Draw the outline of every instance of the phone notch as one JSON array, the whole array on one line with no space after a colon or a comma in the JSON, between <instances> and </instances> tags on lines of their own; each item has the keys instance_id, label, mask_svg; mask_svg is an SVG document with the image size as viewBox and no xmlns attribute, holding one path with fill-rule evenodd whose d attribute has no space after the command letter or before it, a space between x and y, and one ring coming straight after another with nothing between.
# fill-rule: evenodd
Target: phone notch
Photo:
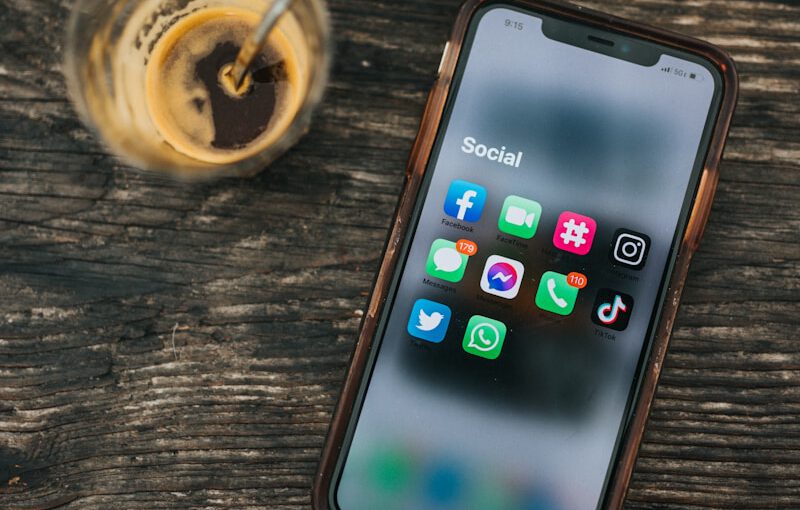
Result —
<instances>
[{"instance_id":1,"label":"phone notch","mask_svg":"<svg viewBox=\"0 0 800 510\"><path fill-rule=\"evenodd\" d=\"M595 28L562 20L554 17L542 16L542 32L549 39L585 49L645 66L652 66L657 63L662 52L655 46L643 41L637 40L609 31L602 31Z\"/></svg>"}]
</instances>

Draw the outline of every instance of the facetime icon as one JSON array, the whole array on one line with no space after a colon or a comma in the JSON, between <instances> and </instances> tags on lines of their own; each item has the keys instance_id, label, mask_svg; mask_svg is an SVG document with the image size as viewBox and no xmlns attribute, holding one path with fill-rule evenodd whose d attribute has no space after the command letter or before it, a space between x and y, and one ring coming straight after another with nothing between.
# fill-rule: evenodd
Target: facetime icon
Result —
<instances>
[{"instance_id":1,"label":"facetime icon","mask_svg":"<svg viewBox=\"0 0 800 510\"><path fill-rule=\"evenodd\" d=\"M536 216L535 213L529 213L525 210L516 206L511 206L508 210L505 217L506 222L516 226L527 226L528 228L532 227Z\"/></svg>"},{"instance_id":2,"label":"facetime icon","mask_svg":"<svg viewBox=\"0 0 800 510\"><path fill-rule=\"evenodd\" d=\"M520 238L529 239L534 236L538 225L542 210L541 205L537 202L520 197L512 195L506 198L498 221L498 227L500 231Z\"/></svg>"}]
</instances>

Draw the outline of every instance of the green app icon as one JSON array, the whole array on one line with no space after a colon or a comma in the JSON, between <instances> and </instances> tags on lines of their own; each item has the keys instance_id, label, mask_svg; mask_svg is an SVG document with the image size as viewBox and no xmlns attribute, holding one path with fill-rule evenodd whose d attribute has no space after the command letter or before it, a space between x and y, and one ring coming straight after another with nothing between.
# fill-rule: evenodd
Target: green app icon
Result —
<instances>
[{"instance_id":1,"label":"green app icon","mask_svg":"<svg viewBox=\"0 0 800 510\"><path fill-rule=\"evenodd\" d=\"M499 321L479 315L474 315L469 320L463 340L462 345L465 352L481 357L492 360L496 359L500 355L506 334L507 330L505 324Z\"/></svg>"},{"instance_id":2,"label":"green app icon","mask_svg":"<svg viewBox=\"0 0 800 510\"><path fill-rule=\"evenodd\" d=\"M541 205L537 202L516 196L512 195L506 198L498 221L499 230L505 233L525 239L529 239L533 237L537 229L542 210Z\"/></svg>"},{"instance_id":3,"label":"green app icon","mask_svg":"<svg viewBox=\"0 0 800 510\"><path fill-rule=\"evenodd\" d=\"M456 243L443 239L437 239L432 244L427 261L426 270L429 275L444 280L451 282L457 282L462 279L465 271L468 260L467 255L461 253L456 250Z\"/></svg>"},{"instance_id":4,"label":"green app icon","mask_svg":"<svg viewBox=\"0 0 800 510\"><path fill-rule=\"evenodd\" d=\"M536 305L540 308L547 311L561 315L569 315L573 310L579 289L568 284L567 280L567 276L556 272L549 271L544 273L539 284L535 299Z\"/></svg>"}]
</instances>

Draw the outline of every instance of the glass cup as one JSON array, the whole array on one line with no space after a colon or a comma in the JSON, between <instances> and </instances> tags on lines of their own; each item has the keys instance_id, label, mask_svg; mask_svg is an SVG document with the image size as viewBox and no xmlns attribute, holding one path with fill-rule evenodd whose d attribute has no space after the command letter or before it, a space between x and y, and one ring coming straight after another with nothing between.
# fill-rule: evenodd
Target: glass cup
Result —
<instances>
[{"instance_id":1,"label":"glass cup","mask_svg":"<svg viewBox=\"0 0 800 510\"><path fill-rule=\"evenodd\" d=\"M313 111L321 99L328 75L330 57L328 16L322 0L293 0L270 34L286 42L294 55L292 66L296 93L281 118L280 128L271 132L268 140L249 151L228 158L197 155L166 139L152 114L146 89L148 77L147 65L160 41L176 23L200 12L246 11L260 18L272 2L268 0L78 0L69 23L65 53L64 71L69 92L80 116L112 150L138 168L169 173L179 177L194 179L252 175L262 170L299 140L308 129Z\"/></svg>"}]
</instances>

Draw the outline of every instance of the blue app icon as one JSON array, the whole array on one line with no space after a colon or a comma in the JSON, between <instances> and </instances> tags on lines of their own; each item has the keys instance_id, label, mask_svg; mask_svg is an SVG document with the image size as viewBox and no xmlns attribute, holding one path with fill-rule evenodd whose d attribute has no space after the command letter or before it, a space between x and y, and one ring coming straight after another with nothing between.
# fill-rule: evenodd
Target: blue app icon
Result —
<instances>
[{"instance_id":1,"label":"blue app icon","mask_svg":"<svg viewBox=\"0 0 800 510\"><path fill-rule=\"evenodd\" d=\"M420 339L435 343L439 343L444 339L451 317L451 311L448 306L432 301L424 299L418 299L415 303L409 318L407 326L408 333L413 336Z\"/></svg>"},{"instance_id":2,"label":"blue app icon","mask_svg":"<svg viewBox=\"0 0 800 510\"><path fill-rule=\"evenodd\" d=\"M466 481L460 465L456 463L442 459L431 464L423 475L425 479L423 489L425 497L428 503L436 508L464 508L466 502L462 500L466 488Z\"/></svg>"},{"instance_id":3,"label":"blue app icon","mask_svg":"<svg viewBox=\"0 0 800 510\"><path fill-rule=\"evenodd\" d=\"M468 222L476 222L480 219L486 198L486 190L482 186L462 180L456 180L451 183L445 200L444 209L445 213L460 220Z\"/></svg>"}]
</instances>

